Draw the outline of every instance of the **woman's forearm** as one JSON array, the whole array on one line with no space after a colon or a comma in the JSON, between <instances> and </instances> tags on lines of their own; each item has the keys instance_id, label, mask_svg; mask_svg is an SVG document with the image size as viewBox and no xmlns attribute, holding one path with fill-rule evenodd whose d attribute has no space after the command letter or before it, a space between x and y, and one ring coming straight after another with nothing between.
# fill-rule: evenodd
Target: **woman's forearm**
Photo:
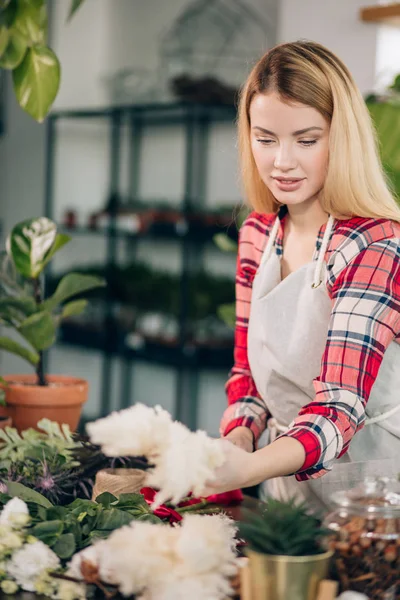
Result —
<instances>
[{"instance_id":1,"label":"woman's forearm","mask_svg":"<svg viewBox=\"0 0 400 600\"><path fill-rule=\"evenodd\" d=\"M303 445L296 439L288 437L282 437L263 448L256 451L249 457L250 461L249 478L249 486L256 485L267 479L289 475L298 471L304 463L306 456Z\"/></svg>"}]
</instances>

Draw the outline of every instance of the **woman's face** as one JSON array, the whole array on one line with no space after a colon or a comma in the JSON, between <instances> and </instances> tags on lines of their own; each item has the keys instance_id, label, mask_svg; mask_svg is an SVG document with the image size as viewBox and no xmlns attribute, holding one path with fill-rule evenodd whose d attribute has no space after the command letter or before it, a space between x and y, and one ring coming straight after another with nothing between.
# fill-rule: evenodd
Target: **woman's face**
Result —
<instances>
[{"instance_id":1,"label":"woman's face","mask_svg":"<svg viewBox=\"0 0 400 600\"><path fill-rule=\"evenodd\" d=\"M267 94L259 94L254 97L250 106L251 143L253 155L261 178L278 202L289 206L315 201L324 185L328 165L329 151L329 124L316 109L299 103L285 104L274 91Z\"/></svg>"}]
</instances>

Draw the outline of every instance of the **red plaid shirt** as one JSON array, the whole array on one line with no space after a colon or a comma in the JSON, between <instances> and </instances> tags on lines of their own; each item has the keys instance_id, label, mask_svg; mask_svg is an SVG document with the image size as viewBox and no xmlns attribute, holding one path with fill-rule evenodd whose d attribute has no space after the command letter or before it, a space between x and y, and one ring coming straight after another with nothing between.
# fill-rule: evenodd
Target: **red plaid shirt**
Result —
<instances>
[{"instance_id":1,"label":"red plaid shirt","mask_svg":"<svg viewBox=\"0 0 400 600\"><path fill-rule=\"evenodd\" d=\"M333 304L326 346L322 358L320 375L314 380L315 399L303 407L285 435L298 439L305 447L306 459L295 478L302 480L321 476L332 467L334 460L347 451L353 435L364 426L366 405L386 349L393 340L400 344L400 225L389 220L354 217L348 220L336 221L325 257L327 268L327 290ZM264 250L275 216L252 212L240 230L236 283L236 321L234 363L226 386L228 405L221 422L220 433L225 435L238 426L249 427L257 440L264 429L269 414L265 404L258 393L250 371L247 353L247 333L253 280ZM282 255L284 217L274 246L278 255ZM314 258L316 261L326 225L318 233Z\"/></svg>"}]
</instances>

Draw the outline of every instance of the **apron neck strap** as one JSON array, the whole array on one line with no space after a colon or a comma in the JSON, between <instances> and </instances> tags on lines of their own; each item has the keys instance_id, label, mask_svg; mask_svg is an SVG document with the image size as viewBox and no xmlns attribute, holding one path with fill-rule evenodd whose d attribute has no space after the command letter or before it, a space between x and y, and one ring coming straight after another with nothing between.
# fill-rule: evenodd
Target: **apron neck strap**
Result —
<instances>
[{"instance_id":1,"label":"apron neck strap","mask_svg":"<svg viewBox=\"0 0 400 600\"><path fill-rule=\"evenodd\" d=\"M334 224L334 218L330 214L326 227L324 235L319 252L314 275L313 288L319 287L322 282L322 278L324 263L324 258L327 250ZM278 213L276 218L260 263L260 267L269 259L275 244L280 225L280 217Z\"/></svg>"},{"instance_id":2,"label":"apron neck strap","mask_svg":"<svg viewBox=\"0 0 400 600\"><path fill-rule=\"evenodd\" d=\"M330 215L327 223L321 246L319 252L316 266L314 275L314 279L312 287L315 288L320 286L322 282L325 255L329 244L334 224L334 218Z\"/></svg>"}]
</instances>

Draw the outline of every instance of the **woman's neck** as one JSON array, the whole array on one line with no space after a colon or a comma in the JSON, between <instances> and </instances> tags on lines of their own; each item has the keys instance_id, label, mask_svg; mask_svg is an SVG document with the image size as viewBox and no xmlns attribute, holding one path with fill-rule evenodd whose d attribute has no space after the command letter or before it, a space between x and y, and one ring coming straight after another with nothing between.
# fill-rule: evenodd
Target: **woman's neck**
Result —
<instances>
[{"instance_id":1,"label":"woman's neck","mask_svg":"<svg viewBox=\"0 0 400 600\"><path fill-rule=\"evenodd\" d=\"M329 214L324 211L317 199L309 203L306 202L296 205L287 206L288 210L288 222L289 220L291 230L300 234L313 234L319 231L322 225L328 222Z\"/></svg>"}]
</instances>

